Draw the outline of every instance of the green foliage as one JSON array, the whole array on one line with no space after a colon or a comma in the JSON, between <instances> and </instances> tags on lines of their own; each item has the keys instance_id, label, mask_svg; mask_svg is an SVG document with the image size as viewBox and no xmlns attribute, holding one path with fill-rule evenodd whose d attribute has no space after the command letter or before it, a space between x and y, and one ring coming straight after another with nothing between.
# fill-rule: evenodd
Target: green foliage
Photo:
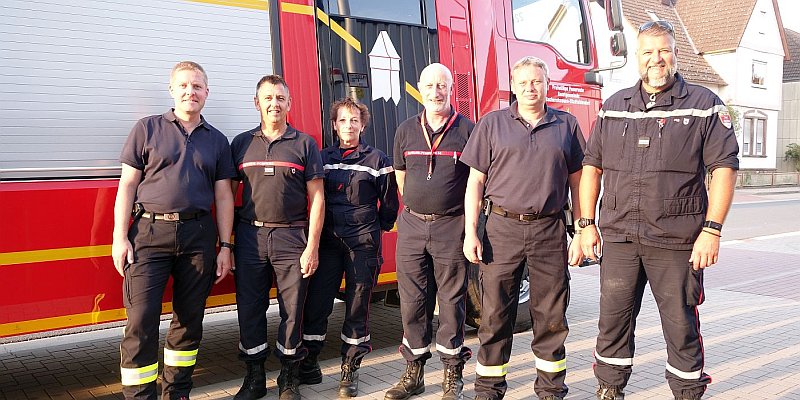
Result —
<instances>
[{"instance_id":1,"label":"green foliage","mask_svg":"<svg viewBox=\"0 0 800 400\"><path fill-rule=\"evenodd\" d=\"M800 172L800 144L792 143L786 146L788 148L785 152L784 157L784 161L791 162L793 163L796 170Z\"/></svg>"}]
</instances>

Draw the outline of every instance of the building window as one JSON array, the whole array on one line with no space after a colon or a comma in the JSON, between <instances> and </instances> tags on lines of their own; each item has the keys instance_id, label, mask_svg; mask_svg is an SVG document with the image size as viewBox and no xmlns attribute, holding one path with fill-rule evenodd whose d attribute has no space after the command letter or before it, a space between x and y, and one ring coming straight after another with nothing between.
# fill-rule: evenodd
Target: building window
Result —
<instances>
[{"instance_id":1,"label":"building window","mask_svg":"<svg viewBox=\"0 0 800 400\"><path fill-rule=\"evenodd\" d=\"M585 28L590 25L586 20L579 0L561 0L557 1L545 0L512 0L514 33L517 39L545 43L555 48L567 61L584 64L589 64L589 45L588 36Z\"/></svg>"},{"instance_id":2,"label":"building window","mask_svg":"<svg viewBox=\"0 0 800 400\"><path fill-rule=\"evenodd\" d=\"M754 60L752 63L752 69L751 82L753 86L758 87L765 87L765 79L767 71L767 62L757 61Z\"/></svg>"},{"instance_id":3,"label":"building window","mask_svg":"<svg viewBox=\"0 0 800 400\"><path fill-rule=\"evenodd\" d=\"M766 157L766 130L767 116L763 113L759 111L749 111L744 114L743 120L742 147L741 152L743 157Z\"/></svg>"}]
</instances>

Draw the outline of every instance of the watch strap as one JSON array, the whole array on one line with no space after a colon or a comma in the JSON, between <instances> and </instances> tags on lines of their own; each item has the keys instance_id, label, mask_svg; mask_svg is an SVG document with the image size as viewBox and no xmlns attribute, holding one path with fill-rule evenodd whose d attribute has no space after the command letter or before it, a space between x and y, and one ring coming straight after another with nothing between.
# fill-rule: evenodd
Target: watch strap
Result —
<instances>
[{"instance_id":1,"label":"watch strap","mask_svg":"<svg viewBox=\"0 0 800 400\"><path fill-rule=\"evenodd\" d=\"M702 227L707 228L713 229L721 232L723 225L717 222L709 220L705 220Z\"/></svg>"}]
</instances>

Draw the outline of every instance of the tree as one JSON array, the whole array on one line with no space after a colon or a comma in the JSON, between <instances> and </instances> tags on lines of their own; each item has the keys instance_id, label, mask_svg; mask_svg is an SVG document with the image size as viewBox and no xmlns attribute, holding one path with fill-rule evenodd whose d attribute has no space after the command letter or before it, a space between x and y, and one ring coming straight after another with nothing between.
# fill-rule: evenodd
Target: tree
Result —
<instances>
[{"instance_id":1,"label":"tree","mask_svg":"<svg viewBox=\"0 0 800 400\"><path fill-rule=\"evenodd\" d=\"M788 148L785 152L784 157L784 161L793 163L794 167L796 171L800 171L800 145L796 143L792 143L786 146Z\"/></svg>"}]
</instances>

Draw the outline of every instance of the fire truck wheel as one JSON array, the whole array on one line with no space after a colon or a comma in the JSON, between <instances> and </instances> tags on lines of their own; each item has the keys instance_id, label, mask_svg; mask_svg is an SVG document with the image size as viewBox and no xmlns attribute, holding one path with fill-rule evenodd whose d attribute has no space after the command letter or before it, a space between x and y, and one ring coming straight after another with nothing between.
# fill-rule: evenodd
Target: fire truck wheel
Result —
<instances>
[{"instance_id":1,"label":"fire truck wheel","mask_svg":"<svg viewBox=\"0 0 800 400\"><path fill-rule=\"evenodd\" d=\"M479 268L477 264L470 264L468 272L467 305L467 309L466 324L475 328L479 328L481 321L480 287L479 278ZM520 287L520 293L514 333L524 332L530 330L532 325L529 309L530 293L530 287L528 273L526 268Z\"/></svg>"}]
</instances>

